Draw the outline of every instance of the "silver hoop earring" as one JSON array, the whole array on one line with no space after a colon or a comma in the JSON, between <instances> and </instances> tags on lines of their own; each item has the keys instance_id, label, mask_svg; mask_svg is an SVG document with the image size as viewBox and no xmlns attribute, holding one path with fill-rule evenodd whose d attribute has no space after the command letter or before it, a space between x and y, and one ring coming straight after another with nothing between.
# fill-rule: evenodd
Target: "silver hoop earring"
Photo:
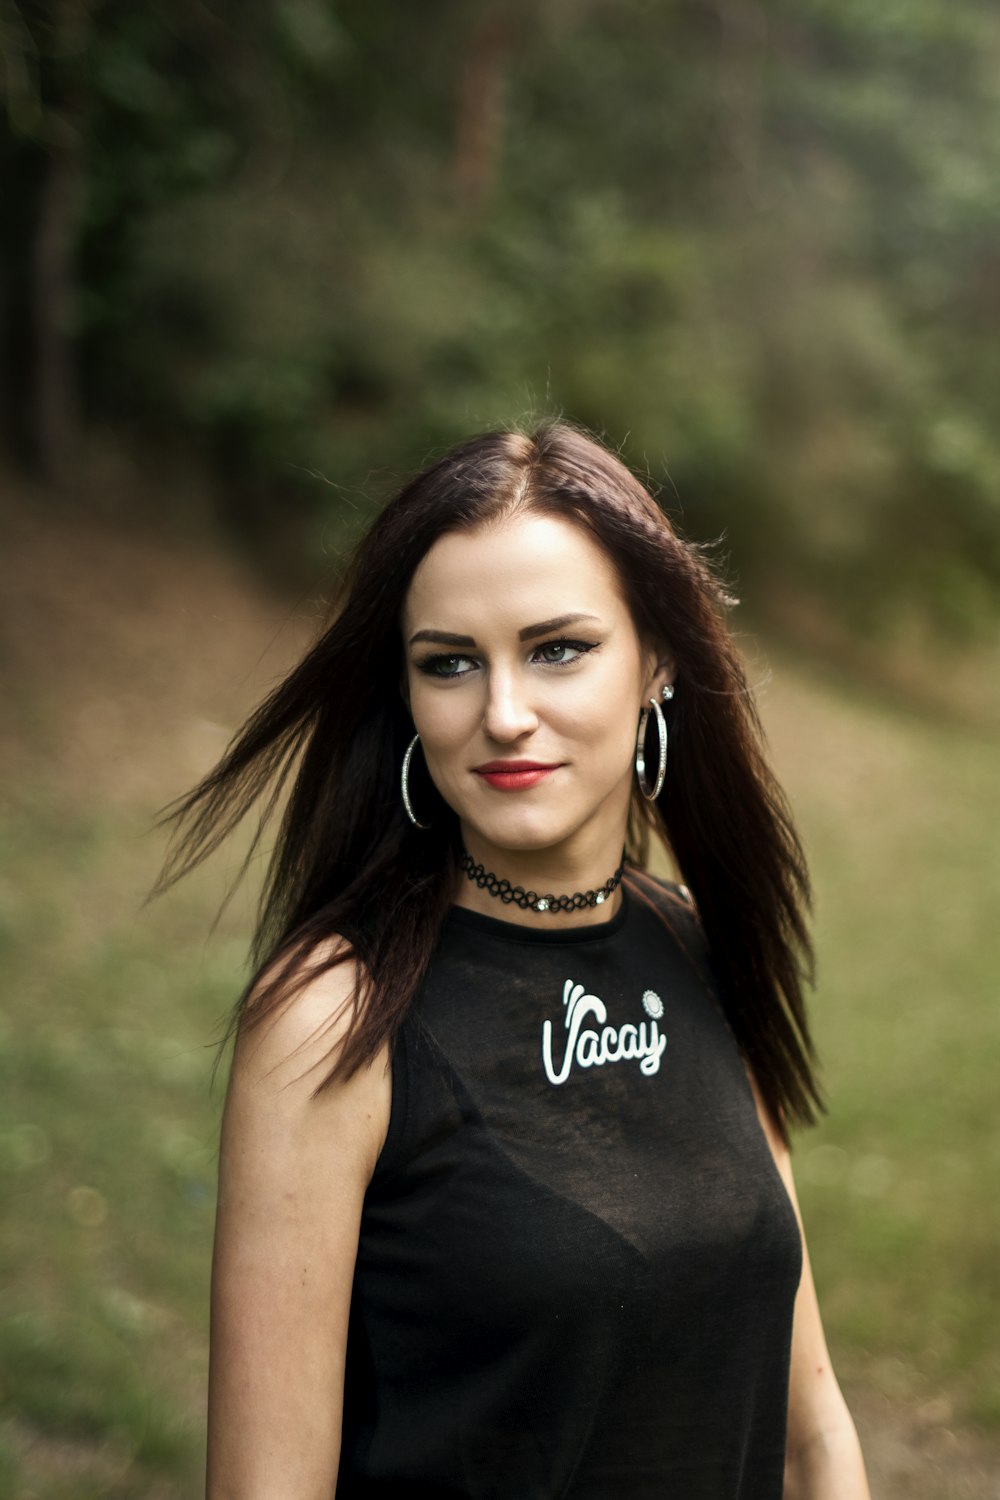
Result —
<instances>
[{"instance_id":1,"label":"silver hoop earring","mask_svg":"<svg viewBox=\"0 0 1000 1500\"><path fill-rule=\"evenodd\" d=\"M422 822L416 817L410 799L408 785L408 777L411 758L419 739L419 734L415 734L408 746L403 757L401 774L401 788L402 798L407 816L413 825L422 829L431 828L431 824Z\"/></svg>"},{"instance_id":2,"label":"silver hoop earring","mask_svg":"<svg viewBox=\"0 0 1000 1500\"><path fill-rule=\"evenodd\" d=\"M641 711L636 746L635 765L640 789L645 798L651 801L657 798L662 788L665 776L667 760L668 736L666 722L658 701L653 697L648 701L655 712L659 742L659 758L655 783L649 790L646 780L645 739L650 709L645 707Z\"/></svg>"}]
</instances>

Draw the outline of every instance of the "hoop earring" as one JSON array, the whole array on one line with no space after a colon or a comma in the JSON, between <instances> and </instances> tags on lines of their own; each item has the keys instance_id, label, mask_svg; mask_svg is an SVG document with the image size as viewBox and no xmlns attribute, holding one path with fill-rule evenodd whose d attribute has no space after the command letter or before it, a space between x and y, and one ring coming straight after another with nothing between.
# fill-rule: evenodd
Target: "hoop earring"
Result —
<instances>
[{"instance_id":1,"label":"hoop earring","mask_svg":"<svg viewBox=\"0 0 1000 1500\"><path fill-rule=\"evenodd\" d=\"M655 783L652 789L648 788L646 779L645 739L650 709L644 707L641 711L636 746L635 765L641 792L646 799L652 801L658 797L664 782L667 760L668 736L666 721L658 701L651 697L649 701L655 713L659 742L659 758Z\"/></svg>"},{"instance_id":2,"label":"hoop earring","mask_svg":"<svg viewBox=\"0 0 1000 1500\"><path fill-rule=\"evenodd\" d=\"M401 793L406 813L412 824L418 828L425 829L431 828L431 824L421 822L415 815L409 795L408 782L409 767L413 752L419 740L419 734L416 734L408 746L403 757L401 773Z\"/></svg>"}]
</instances>

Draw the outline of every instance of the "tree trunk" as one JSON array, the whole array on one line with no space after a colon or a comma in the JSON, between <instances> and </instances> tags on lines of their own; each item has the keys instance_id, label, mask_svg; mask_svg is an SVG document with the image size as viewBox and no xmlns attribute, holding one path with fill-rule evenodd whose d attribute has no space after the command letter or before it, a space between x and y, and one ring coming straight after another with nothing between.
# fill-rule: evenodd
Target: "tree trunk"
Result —
<instances>
[{"instance_id":1,"label":"tree trunk","mask_svg":"<svg viewBox=\"0 0 1000 1500\"><path fill-rule=\"evenodd\" d=\"M80 420L75 353L77 297L76 254L84 185L85 71L83 65L90 32L90 7L81 0L61 0L53 7L50 28L51 97L42 100L46 118L45 138L51 152L39 195L39 208L33 248L33 286L32 307L35 348L34 422L38 457L44 475L58 487L65 488L72 478L79 452Z\"/></svg>"},{"instance_id":2,"label":"tree trunk","mask_svg":"<svg viewBox=\"0 0 1000 1500\"><path fill-rule=\"evenodd\" d=\"M510 17L489 7L473 30L464 52L459 82L454 178L457 194L463 204L475 209L486 201L494 185L504 125L507 63L513 43L513 28Z\"/></svg>"},{"instance_id":3,"label":"tree trunk","mask_svg":"<svg viewBox=\"0 0 1000 1500\"><path fill-rule=\"evenodd\" d=\"M40 209L34 249L35 421L37 450L43 474L61 489L69 484L79 449L79 414L74 349L76 294L75 255L79 205L82 185L79 152L75 144L67 143L50 157L46 177L40 193Z\"/></svg>"}]
</instances>

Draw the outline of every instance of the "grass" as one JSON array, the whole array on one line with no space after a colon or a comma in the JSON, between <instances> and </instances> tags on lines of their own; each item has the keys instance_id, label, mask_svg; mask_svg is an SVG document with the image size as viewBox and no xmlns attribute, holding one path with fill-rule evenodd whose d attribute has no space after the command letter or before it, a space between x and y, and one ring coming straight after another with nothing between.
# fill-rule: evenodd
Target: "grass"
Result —
<instances>
[{"instance_id":1,"label":"grass","mask_svg":"<svg viewBox=\"0 0 1000 1500\"><path fill-rule=\"evenodd\" d=\"M798 813L815 872L820 973L813 1014L832 1110L817 1129L797 1137L795 1169L825 1319L841 1363L854 1377L888 1385L907 1400L947 1393L957 1419L1000 1430L1000 1256L1000 1200L991 1185L1000 1180L1000 1141L994 1124L1000 1032L1000 938L996 915L1000 905L1000 794L995 743L985 734L940 723L866 695L780 672L763 704L777 763Z\"/></svg>"},{"instance_id":2,"label":"grass","mask_svg":"<svg viewBox=\"0 0 1000 1500\"><path fill-rule=\"evenodd\" d=\"M17 1420L8 1433L8 1467L22 1454L22 1470L9 1494L51 1496L59 1475L49 1467L48 1440L79 1443L82 1465L72 1483L93 1483L101 1495L135 1494L136 1476L170 1482L169 1494L197 1494L200 1478L210 1261L219 1094L209 1094L212 1036L238 985L243 951L234 927L205 943L210 893L204 883L145 913L139 909L155 843L139 848L130 816L42 812L31 804L6 811L0 837L11 864L2 888L4 1005L0 1052L0 1163L8 1231L0 1248L0 1367L8 1372L3 1404Z\"/></svg>"}]
</instances>

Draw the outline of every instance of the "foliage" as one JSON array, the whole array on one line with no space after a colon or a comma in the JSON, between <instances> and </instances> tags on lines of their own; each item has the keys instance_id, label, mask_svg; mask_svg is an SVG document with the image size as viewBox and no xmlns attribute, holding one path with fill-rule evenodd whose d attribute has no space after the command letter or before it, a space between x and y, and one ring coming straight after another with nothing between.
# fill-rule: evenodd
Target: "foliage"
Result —
<instances>
[{"instance_id":1,"label":"foliage","mask_svg":"<svg viewBox=\"0 0 1000 1500\"><path fill-rule=\"evenodd\" d=\"M25 287L53 162L72 150L81 199L73 233L74 353L89 422L113 421L162 446L187 445L213 464L226 513L240 526L279 524L291 500L339 518L370 506L400 472L471 429L558 410L621 443L699 538L724 532L751 593L818 593L868 631L890 620L903 600L923 600L939 625L961 635L992 617L1000 571L1000 449L991 412L998 383L997 264L1000 253L1000 16L984 1L917 0L868 8L855 0L673 0L567 0L475 6L444 0L392 10L344 0L131 6L124 1L17 9L7 0L8 134L0 148L15 210L7 230L14 286ZM30 350L29 329L14 316L6 332L6 365Z\"/></svg>"}]
</instances>

